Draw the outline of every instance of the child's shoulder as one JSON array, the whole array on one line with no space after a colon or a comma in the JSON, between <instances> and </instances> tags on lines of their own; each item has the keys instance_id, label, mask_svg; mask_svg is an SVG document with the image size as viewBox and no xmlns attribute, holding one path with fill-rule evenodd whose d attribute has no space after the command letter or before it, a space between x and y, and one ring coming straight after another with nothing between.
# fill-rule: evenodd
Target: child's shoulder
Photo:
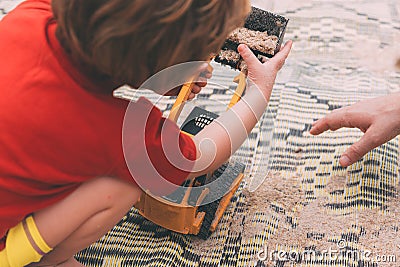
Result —
<instances>
[{"instance_id":1,"label":"child's shoulder","mask_svg":"<svg viewBox=\"0 0 400 267\"><path fill-rule=\"evenodd\" d=\"M9 39L15 43L14 39L20 42L26 41L30 41L29 38L33 38L33 36L44 33L44 28L48 22L53 16L51 9L51 4L50 0L29 0L23 2L5 16L0 22L0 33L2 37L2 41L6 41ZM35 44L32 42L28 42L30 46Z\"/></svg>"},{"instance_id":2,"label":"child's shoulder","mask_svg":"<svg viewBox=\"0 0 400 267\"><path fill-rule=\"evenodd\" d=\"M22 19L23 18L29 19L32 16L36 16L39 14L52 16L51 1L52 0L26 0L21 3L4 17L8 19L13 18L13 19L18 18Z\"/></svg>"}]
</instances>

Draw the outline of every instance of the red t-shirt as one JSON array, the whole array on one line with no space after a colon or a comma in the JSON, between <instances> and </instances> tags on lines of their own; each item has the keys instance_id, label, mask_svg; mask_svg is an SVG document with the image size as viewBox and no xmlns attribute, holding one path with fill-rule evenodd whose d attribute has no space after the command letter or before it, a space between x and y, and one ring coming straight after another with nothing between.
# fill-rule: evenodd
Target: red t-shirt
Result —
<instances>
[{"instance_id":1,"label":"red t-shirt","mask_svg":"<svg viewBox=\"0 0 400 267\"><path fill-rule=\"evenodd\" d=\"M20 5L0 21L0 186L0 238L5 236L7 230L17 224L27 215L63 199L85 181L99 176L116 177L135 183L125 163L122 145L122 127L124 117L129 101L113 98L111 94L100 93L102 88L112 85L98 84L91 79L80 74L79 69L68 59L55 36L56 24L52 18L50 0L28 0ZM146 126L146 143L151 161L157 164L156 169L170 181L180 185L188 175L188 171L182 171L170 164L161 149L160 134L162 123L167 124L167 135L179 135L179 144L185 159L194 160L196 155L195 145L189 136L180 134L177 126L172 122L162 118L162 113L148 101L143 98L133 104L138 117L148 115L144 113L151 111ZM130 144L144 140L136 140L139 136L131 135ZM0 241L0 250L5 246ZM138 129L142 129L144 125L138 125ZM137 153L131 150L130 154Z\"/></svg>"}]
</instances>

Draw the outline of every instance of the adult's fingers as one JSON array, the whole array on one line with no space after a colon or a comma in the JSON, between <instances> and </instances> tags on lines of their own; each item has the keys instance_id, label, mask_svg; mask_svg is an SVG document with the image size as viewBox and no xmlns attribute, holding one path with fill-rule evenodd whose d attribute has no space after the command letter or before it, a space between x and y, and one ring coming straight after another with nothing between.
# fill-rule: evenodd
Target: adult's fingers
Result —
<instances>
[{"instance_id":1,"label":"adult's fingers","mask_svg":"<svg viewBox=\"0 0 400 267\"><path fill-rule=\"evenodd\" d=\"M373 149L384 143L384 140L380 141L379 140L376 136L379 136L378 130L373 128L370 128L363 136L359 141L355 143L346 150L341 157L339 162L343 167L347 167L353 164L359 160L366 154Z\"/></svg>"},{"instance_id":2,"label":"adult's fingers","mask_svg":"<svg viewBox=\"0 0 400 267\"><path fill-rule=\"evenodd\" d=\"M350 128L354 128L354 125L352 123L352 116L351 112L348 111L349 107L345 107L334 111L329 114L325 117L320 119L314 123L310 131L310 134L314 135L318 135L326 131L330 130L335 131L341 128L345 127Z\"/></svg>"}]
</instances>

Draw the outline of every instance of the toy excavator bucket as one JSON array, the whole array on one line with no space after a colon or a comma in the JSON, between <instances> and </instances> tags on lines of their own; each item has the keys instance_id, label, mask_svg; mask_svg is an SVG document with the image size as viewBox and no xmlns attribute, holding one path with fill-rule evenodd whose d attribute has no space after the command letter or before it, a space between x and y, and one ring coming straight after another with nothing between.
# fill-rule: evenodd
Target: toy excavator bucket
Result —
<instances>
[{"instance_id":1,"label":"toy excavator bucket","mask_svg":"<svg viewBox=\"0 0 400 267\"><path fill-rule=\"evenodd\" d=\"M247 44L252 51L261 61L263 57L273 57L280 49L286 32L286 28L289 20L282 16L254 7L252 7L252 11L246 20L244 27L240 28L240 30L235 30L226 40L219 54L215 57L215 61L222 64L230 66L235 69L242 69L242 59L239 53L237 53L237 47L242 43ZM266 45L260 45L255 36L262 38Z\"/></svg>"}]
</instances>

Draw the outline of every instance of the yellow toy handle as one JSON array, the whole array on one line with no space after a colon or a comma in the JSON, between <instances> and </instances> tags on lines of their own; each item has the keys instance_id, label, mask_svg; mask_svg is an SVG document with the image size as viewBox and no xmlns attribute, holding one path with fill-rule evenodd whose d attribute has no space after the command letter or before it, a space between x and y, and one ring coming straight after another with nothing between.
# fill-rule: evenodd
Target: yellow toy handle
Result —
<instances>
[{"instance_id":1,"label":"yellow toy handle","mask_svg":"<svg viewBox=\"0 0 400 267\"><path fill-rule=\"evenodd\" d=\"M168 118L176 123L181 113L185 103L188 99L192 90L193 87L199 76L197 75L191 78L188 82L183 85L173 106L168 117ZM207 68L208 73L213 71L213 67L209 64Z\"/></svg>"},{"instance_id":2,"label":"yellow toy handle","mask_svg":"<svg viewBox=\"0 0 400 267\"><path fill-rule=\"evenodd\" d=\"M234 78L234 82L238 83L238 85L230 102L228 106L228 109L232 108L233 106L239 102L245 90L246 86L246 81L247 77L246 73L242 71L239 75Z\"/></svg>"},{"instance_id":3,"label":"yellow toy handle","mask_svg":"<svg viewBox=\"0 0 400 267\"><path fill-rule=\"evenodd\" d=\"M183 109L185 103L189 97L196 80L197 80L198 76L193 76L189 82L185 83L182 87L172 108L169 114L168 118L176 123ZM228 109L234 106L238 102L239 102L245 90L246 86L246 80L247 76L245 72L240 72L240 74L235 77L234 82L239 83L232 98L228 106ZM212 72L213 69L211 65L208 66L208 72Z\"/></svg>"},{"instance_id":4,"label":"yellow toy handle","mask_svg":"<svg viewBox=\"0 0 400 267\"><path fill-rule=\"evenodd\" d=\"M184 106L184 103L187 101L190 94L194 85L193 80L194 82L195 78L194 76L189 82L183 85L173 106L171 110L168 118L176 123Z\"/></svg>"}]
</instances>

